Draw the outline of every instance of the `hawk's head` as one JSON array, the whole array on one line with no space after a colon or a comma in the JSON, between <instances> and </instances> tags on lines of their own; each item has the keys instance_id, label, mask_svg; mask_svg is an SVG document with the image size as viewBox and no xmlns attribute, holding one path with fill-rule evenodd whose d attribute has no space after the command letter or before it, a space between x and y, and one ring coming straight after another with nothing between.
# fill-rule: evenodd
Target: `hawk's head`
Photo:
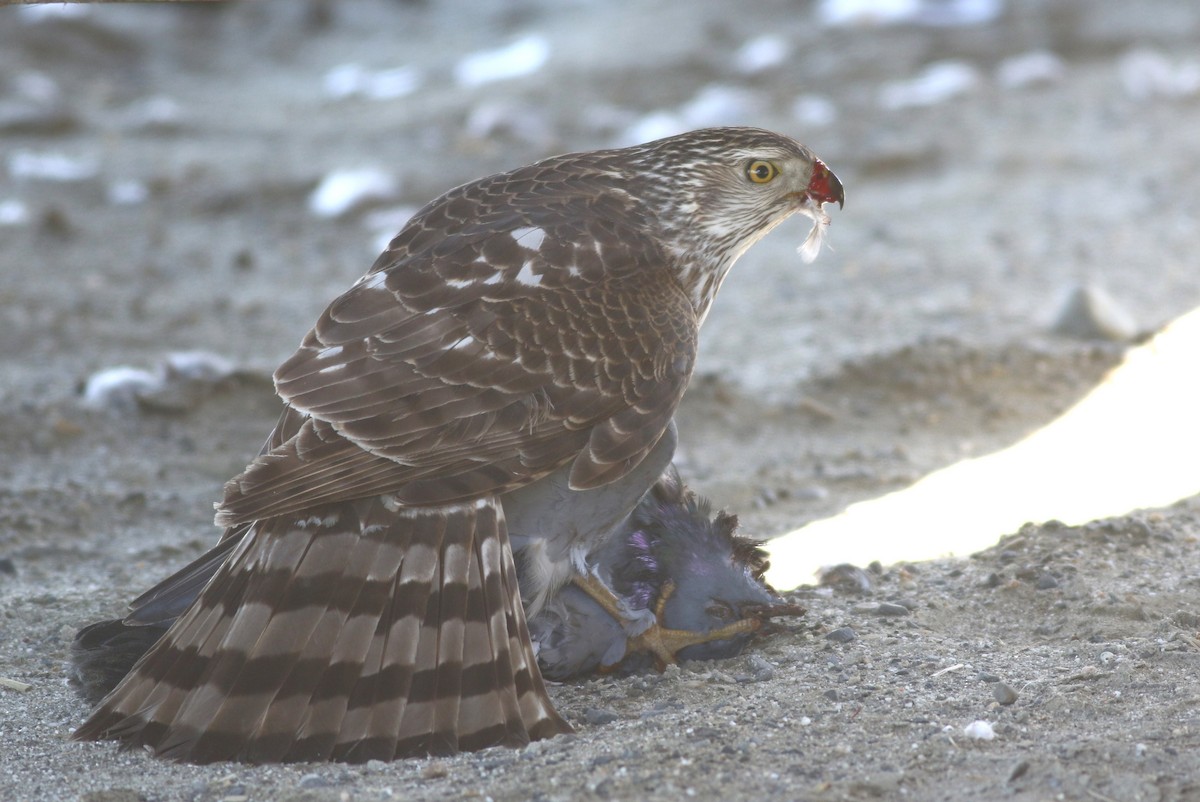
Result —
<instances>
[{"instance_id":1,"label":"hawk's head","mask_svg":"<svg viewBox=\"0 0 1200 802\"><path fill-rule=\"evenodd\" d=\"M743 252L786 218L797 212L814 219L814 228L800 251L808 261L815 256L829 220L822 206L833 201L844 206L844 190L838 178L805 146L788 137L756 128L709 128L682 134L631 148L630 153L646 183L645 195L654 199L665 236L683 262L686 284L693 293L702 317L726 272Z\"/></svg>"}]
</instances>

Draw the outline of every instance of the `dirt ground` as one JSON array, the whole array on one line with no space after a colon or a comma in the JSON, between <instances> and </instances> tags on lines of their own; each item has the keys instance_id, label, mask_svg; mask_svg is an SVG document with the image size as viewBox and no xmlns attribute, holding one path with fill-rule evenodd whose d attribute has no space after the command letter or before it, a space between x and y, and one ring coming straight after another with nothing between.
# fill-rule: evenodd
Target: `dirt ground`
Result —
<instances>
[{"instance_id":1,"label":"dirt ground","mask_svg":"<svg viewBox=\"0 0 1200 802\"><path fill-rule=\"evenodd\" d=\"M1200 800L1200 499L1079 526L1033 523L971 558L874 567L842 584L793 592L809 613L738 659L552 687L556 703L578 733L527 747L396 764L189 767L66 738L86 714L62 668L75 629L105 616L212 543L211 502L265 438L278 410L267 378L329 302L372 263L380 239L412 209L454 184L557 152L605 146L674 125L753 124L795 134L842 177L849 203L834 215L829 248L810 266L794 254L807 229L789 222L739 262L706 324L699 373L680 413L680 465L688 481L762 537L783 532L910 483L945 465L1013 444L1076 402L1121 358L1123 343L1058 336L1052 326L1068 292L1084 283L1104 288L1145 333L1198 306L1196 133L1200 128L1200 7L1191 1L1039 0L908 4L938 10L999 8L996 18L962 25L830 20L847 3L701 1L266 2L101 6L51 16L0 8L0 678L15 682L0 688L0 799L101 800L661 799ZM215 352L240 368L219 382L144 403L86 403L87 377L119 365L154 371L172 351ZM355 167L385 171L384 198L330 218L310 211L310 194L331 171ZM518 43L528 74L477 84L464 57Z\"/></svg>"}]
</instances>

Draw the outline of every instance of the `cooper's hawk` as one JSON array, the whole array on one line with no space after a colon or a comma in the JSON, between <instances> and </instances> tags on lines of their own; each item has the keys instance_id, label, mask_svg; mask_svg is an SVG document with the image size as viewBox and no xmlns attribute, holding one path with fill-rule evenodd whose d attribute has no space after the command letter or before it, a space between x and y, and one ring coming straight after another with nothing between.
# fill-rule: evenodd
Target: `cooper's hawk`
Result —
<instances>
[{"instance_id":1,"label":"cooper's hawk","mask_svg":"<svg viewBox=\"0 0 1200 802\"><path fill-rule=\"evenodd\" d=\"M531 615L573 573L585 569L585 557L629 512L670 461L674 447L673 414L693 369L698 329L728 269L751 244L796 211L826 225L823 203L844 200L840 182L807 148L785 137L753 128L699 130L634 147L565 155L459 186L421 209L363 278L329 306L299 348L274 374L285 408L261 455L227 485L215 519L227 531L215 550L139 599L128 623L160 623L192 596L196 599L74 734L77 739L111 738L186 761L358 761L522 744L569 730L544 690L527 631L509 538L526 560Z\"/></svg>"},{"instance_id":2,"label":"cooper's hawk","mask_svg":"<svg viewBox=\"0 0 1200 802\"><path fill-rule=\"evenodd\" d=\"M562 587L528 623L541 671L546 678L561 680L597 672L632 671L682 660L727 658L739 654L772 617L803 614L803 609L785 602L762 580L769 563L757 541L736 534L737 517L723 512L712 515L709 503L686 488L672 466L649 491L624 523L589 557L591 575ZM602 592L592 592L591 583L604 581Z\"/></svg>"}]
</instances>

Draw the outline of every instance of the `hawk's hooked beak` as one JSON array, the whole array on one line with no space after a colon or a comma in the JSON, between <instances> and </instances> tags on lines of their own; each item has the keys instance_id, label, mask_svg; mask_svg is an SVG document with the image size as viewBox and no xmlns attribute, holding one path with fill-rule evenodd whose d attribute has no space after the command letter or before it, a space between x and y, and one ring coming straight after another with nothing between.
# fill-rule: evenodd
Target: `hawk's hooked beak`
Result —
<instances>
[{"instance_id":1,"label":"hawk's hooked beak","mask_svg":"<svg viewBox=\"0 0 1200 802\"><path fill-rule=\"evenodd\" d=\"M816 203L837 202L840 208L844 208L844 190L842 184L833 172L822 162L818 159L814 159L813 172L807 188L807 195Z\"/></svg>"}]
</instances>

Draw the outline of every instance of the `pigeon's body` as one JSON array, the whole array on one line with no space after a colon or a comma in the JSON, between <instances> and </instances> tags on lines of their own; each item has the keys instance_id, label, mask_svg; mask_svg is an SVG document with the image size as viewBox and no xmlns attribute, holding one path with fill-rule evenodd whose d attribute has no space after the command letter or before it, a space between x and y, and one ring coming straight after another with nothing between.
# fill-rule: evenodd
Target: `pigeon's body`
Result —
<instances>
[{"instance_id":1,"label":"pigeon's body","mask_svg":"<svg viewBox=\"0 0 1200 802\"><path fill-rule=\"evenodd\" d=\"M762 580L768 563L757 542L736 534L737 518L724 512L713 515L707 502L686 489L672 468L648 492L630 516L588 559L588 569L613 591L617 603L615 611L577 584L564 585L538 613L529 616L529 627L543 676L557 681L598 672L642 670L662 661L729 658L741 652L766 620L774 615L796 615L800 609L786 603ZM663 656L643 647L646 631L654 626L681 635L676 649Z\"/></svg>"},{"instance_id":2,"label":"pigeon's body","mask_svg":"<svg viewBox=\"0 0 1200 802\"><path fill-rule=\"evenodd\" d=\"M285 409L262 454L227 485L216 519L227 531L214 553L142 597L131 618L144 623L192 596L193 602L76 732L77 739L111 738L187 761L368 760L523 743L570 729L554 711L537 668L522 609L522 589L535 611L619 523L672 458L671 420L694 367L698 330L729 267L753 242L794 212L825 221L822 204L843 199L838 179L802 145L768 131L734 128L698 131L635 147L561 156L453 189L417 213L365 276L327 308L299 348L274 374ZM539 568L519 589L510 535Z\"/></svg>"}]
</instances>

